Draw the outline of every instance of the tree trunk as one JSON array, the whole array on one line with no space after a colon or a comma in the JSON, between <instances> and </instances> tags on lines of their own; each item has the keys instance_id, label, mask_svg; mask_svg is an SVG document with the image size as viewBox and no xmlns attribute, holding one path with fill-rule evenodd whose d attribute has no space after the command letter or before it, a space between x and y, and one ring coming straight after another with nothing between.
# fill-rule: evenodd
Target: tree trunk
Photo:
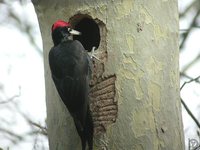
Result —
<instances>
[{"instance_id":1,"label":"tree trunk","mask_svg":"<svg viewBox=\"0 0 200 150\"><path fill-rule=\"evenodd\" d=\"M52 46L51 31L51 26L57 19L70 20L72 26L83 33L91 32L91 35L84 35L80 38L74 37L81 42L87 50L91 50L92 46L98 47L97 51L101 61L94 60L93 78L91 82L91 91L90 96L95 128L95 149L122 150L180 150L184 149L183 130L181 114L181 109L179 93L179 65L178 61L179 57L178 42L178 15L177 0L164 0L160 1L156 0L122 0L118 1L108 0L59 0L55 1L51 0L32 0L38 17L43 41L46 91L47 117L48 134L50 150L80 150L80 140L76 132L73 121L58 95L51 78L48 61L48 55L49 51Z\"/></svg>"}]
</instances>

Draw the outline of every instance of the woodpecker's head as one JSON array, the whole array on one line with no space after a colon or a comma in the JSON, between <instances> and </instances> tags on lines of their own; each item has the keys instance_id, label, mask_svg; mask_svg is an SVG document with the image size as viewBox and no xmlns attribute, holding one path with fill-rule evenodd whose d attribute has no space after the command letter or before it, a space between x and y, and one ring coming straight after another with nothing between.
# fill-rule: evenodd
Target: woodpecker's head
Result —
<instances>
[{"instance_id":1,"label":"woodpecker's head","mask_svg":"<svg viewBox=\"0 0 200 150\"><path fill-rule=\"evenodd\" d=\"M72 39L72 35L80 35L81 33L77 31L72 29L70 23L68 22L66 22L62 20L57 20L52 26L51 30L52 32L52 39L55 47L57 45L64 40L67 40Z\"/></svg>"}]
</instances>

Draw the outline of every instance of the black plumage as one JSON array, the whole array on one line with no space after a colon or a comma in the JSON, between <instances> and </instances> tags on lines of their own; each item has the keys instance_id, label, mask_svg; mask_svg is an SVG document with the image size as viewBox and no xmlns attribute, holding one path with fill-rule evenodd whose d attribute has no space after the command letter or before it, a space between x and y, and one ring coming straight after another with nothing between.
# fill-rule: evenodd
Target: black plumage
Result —
<instances>
[{"instance_id":1,"label":"black plumage","mask_svg":"<svg viewBox=\"0 0 200 150\"><path fill-rule=\"evenodd\" d=\"M89 150L93 150L93 123L92 118L89 107L89 99L88 95L89 89L89 83L91 70L90 67L90 59L87 53L82 45L79 41L75 40L70 40L70 33L67 27L59 27L52 31L52 38L54 42L54 47L50 50L49 55L49 63L52 75L52 78L54 82L58 92L63 102L66 106L68 110L73 118L77 131L81 139L82 145L82 150L85 150L86 146L86 143L88 143Z\"/></svg>"}]
</instances>

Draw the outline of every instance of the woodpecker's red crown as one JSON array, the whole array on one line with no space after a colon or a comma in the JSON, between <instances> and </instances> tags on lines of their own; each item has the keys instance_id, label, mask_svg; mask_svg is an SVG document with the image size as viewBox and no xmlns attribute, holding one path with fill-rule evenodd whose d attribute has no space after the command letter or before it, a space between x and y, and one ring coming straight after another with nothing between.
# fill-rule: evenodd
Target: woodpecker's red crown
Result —
<instances>
[{"instance_id":1,"label":"woodpecker's red crown","mask_svg":"<svg viewBox=\"0 0 200 150\"><path fill-rule=\"evenodd\" d=\"M57 20L53 25L51 31L52 29L52 33L56 28L61 27L71 27L71 24L68 22L66 22L62 20Z\"/></svg>"}]
</instances>

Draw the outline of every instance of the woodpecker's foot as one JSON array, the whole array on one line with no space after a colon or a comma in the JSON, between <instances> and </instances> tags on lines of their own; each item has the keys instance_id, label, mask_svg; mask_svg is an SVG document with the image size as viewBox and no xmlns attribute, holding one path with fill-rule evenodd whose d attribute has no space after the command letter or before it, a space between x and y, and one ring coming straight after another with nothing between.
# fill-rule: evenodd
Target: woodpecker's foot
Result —
<instances>
[{"instance_id":1,"label":"woodpecker's foot","mask_svg":"<svg viewBox=\"0 0 200 150\"><path fill-rule=\"evenodd\" d=\"M92 47L92 49L90 53L90 57L91 59L95 58L96 60L101 61L97 56L99 53L100 52L95 52L96 48L97 47Z\"/></svg>"}]
</instances>

